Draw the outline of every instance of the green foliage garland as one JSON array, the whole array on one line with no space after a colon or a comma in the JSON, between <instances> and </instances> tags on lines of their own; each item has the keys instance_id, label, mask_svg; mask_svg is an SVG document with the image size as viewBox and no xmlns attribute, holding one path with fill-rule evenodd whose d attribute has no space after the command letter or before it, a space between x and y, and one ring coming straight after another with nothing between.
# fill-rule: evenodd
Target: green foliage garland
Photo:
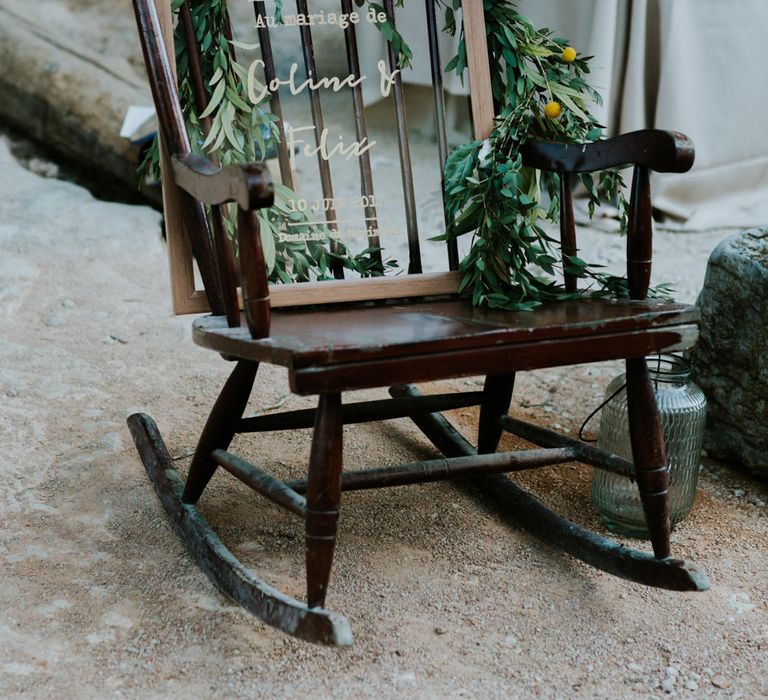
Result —
<instances>
[{"instance_id":1,"label":"green foliage garland","mask_svg":"<svg viewBox=\"0 0 768 700\"><path fill-rule=\"evenodd\" d=\"M604 132L586 105L602 102L600 95L586 83L590 57L578 55L565 39L555 38L548 29L537 30L530 20L517 12L513 0L485 0L484 9L490 58L493 96L501 111L490 139L463 144L449 155L446 165L444 198L448 230L438 241L473 233L471 252L460 263L461 291L471 293L473 305L514 310L530 310L546 301L568 299L585 293L567 293L561 280L564 272L592 281L587 292L595 296L628 296L627 279L602 273L577 256L559 256L559 242L548 235L541 226L542 222L558 223L560 176L523 167L520 149L528 139L549 139L562 142L583 143L598 140ZM613 201L618 208L621 232L626 232L628 206L623 193L624 183L619 169L600 172L597 184L589 173L579 176L589 196L588 206L590 217L602 200ZM409 65L412 54L390 21L378 27L395 48L401 47L401 65ZM461 8L461 0L437 0L445 11L445 32L455 36L458 30L457 13ZM446 72L454 71L462 80L467 68L467 50L462 28L456 56L446 65ZM668 296L668 285L660 285L649 292L653 296ZM545 209L543 191L549 197Z\"/></svg>"},{"instance_id":2,"label":"green foliage garland","mask_svg":"<svg viewBox=\"0 0 768 700\"><path fill-rule=\"evenodd\" d=\"M530 20L517 12L512 1L484 2L494 98L502 109L489 139L463 145L450 154L445 171L446 212L449 225L445 239L472 232L475 238L469 253L461 262L461 290L471 292L473 305L526 311L546 301L566 299L575 296L566 292L561 280L563 271L593 281L592 294L626 294L626 280L600 273L577 256L561 258L556 249L557 242L542 229L541 222L557 222L559 215L559 175L523 167L520 149L529 138L540 138L581 144L601 138L602 129L586 106L593 101L599 104L602 98L586 83L589 57L579 57L564 39L554 38L548 29L536 29ZM580 177L590 196L590 215L603 196L617 201L623 229L626 226L626 203L623 196L621 175L616 169L600 173L598 187L590 174ZM466 69L466 46L462 35L457 55L446 68L462 76ZM451 0L447 13L447 31L456 33L455 13L462 1ZM549 202L545 208L542 192L547 192Z\"/></svg>"}]
</instances>

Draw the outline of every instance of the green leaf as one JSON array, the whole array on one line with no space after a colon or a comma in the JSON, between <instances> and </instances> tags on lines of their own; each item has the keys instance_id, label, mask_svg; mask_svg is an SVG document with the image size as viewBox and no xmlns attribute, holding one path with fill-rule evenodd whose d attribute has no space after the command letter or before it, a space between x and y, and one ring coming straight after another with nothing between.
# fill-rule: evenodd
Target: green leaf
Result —
<instances>
[{"instance_id":1,"label":"green leaf","mask_svg":"<svg viewBox=\"0 0 768 700\"><path fill-rule=\"evenodd\" d=\"M255 43L251 44L232 39L230 42L234 47L239 48L243 50L250 51L254 51L260 47L260 43Z\"/></svg>"},{"instance_id":2,"label":"green leaf","mask_svg":"<svg viewBox=\"0 0 768 700\"><path fill-rule=\"evenodd\" d=\"M199 115L201 119L210 116L218 107L224 95L227 86L225 81L219 81L217 84L211 97L209 104L203 113Z\"/></svg>"},{"instance_id":3,"label":"green leaf","mask_svg":"<svg viewBox=\"0 0 768 700\"><path fill-rule=\"evenodd\" d=\"M220 80L223 76L223 71L220 67L215 70L213 75L209 81L209 86L212 86Z\"/></svg>"},{"instance_id":4,"label":"green leaf","mask_svg":"<svg viewBox=\"0 0 768 700\"><path fill-rule=\"evenodd\" d=\"M268 273L270 276L275 268L277 255L275 240L279 234L279 231L273 230L267 211L262 209L257 212L257 216L260 226L260 236Z\"/></svg>"}]
</instances>

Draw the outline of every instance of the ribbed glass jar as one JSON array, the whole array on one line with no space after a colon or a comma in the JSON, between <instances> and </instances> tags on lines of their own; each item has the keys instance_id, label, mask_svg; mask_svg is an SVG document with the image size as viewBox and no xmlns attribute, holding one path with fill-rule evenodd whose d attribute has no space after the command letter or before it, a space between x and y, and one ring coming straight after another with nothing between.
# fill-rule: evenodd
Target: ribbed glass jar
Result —
<instances>
[{"instance_id":1,"label":"ribbed glass jar","mask_svg":"<svg viewBox=\"0 0 768 700\"><path fill-rule=\"evenodd\" d=\"M680 521L690 512L694 502L700 464L707 401L702 391L692 380L692 367L686 359L675 355L660 355L646 358L662 422L670 477L669 492L669 510L672 527ZM608 530L633 537L648 538L646 522L636 483L628 478L595 468L592 480L592 498ZM598 447L632 461L632 454L629 431L625 374L611 381L605 392L606 400L616 393L602 409Z\"/></svg>"}]
</instances>

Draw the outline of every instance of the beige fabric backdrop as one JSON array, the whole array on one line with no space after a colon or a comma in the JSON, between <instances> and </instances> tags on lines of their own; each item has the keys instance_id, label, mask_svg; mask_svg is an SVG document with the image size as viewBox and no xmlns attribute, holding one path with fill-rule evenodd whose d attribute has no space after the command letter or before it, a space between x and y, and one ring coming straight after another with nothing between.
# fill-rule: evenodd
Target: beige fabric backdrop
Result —
<instances>
[{"instance_id":1,"label":"beige fabric backdrop","mask_svg":"<svg viewBox=\"0 0 768 700\"><path fill-rule=\"evenodd\" d=\"M649 127L683 131L693 139L697 152L696 164L690 175L654 175L654 203L672 216L671 223L692 230L729 226L768 225L768 137L765 118L768 113L768 79L765 75L765 35L768 28L768 0L520 0L519 11L531 17L538 26L547 26L570 40L580 53L594 54L592 82L604 95L606 106L594 110L612 134ZM424 37L425 17L423 3L412 0L398 14L398 26L415 53L415 69L404 74L409 83L429 85L428 50ZM367 27L362 38L370 48L369 56L382 56L383 44L375 29ZM446 61L456 50L450 38L443 38L442 53ZM449 78L446 87L455 96L463 93L462 85L454 78ZM375 62L365 67L373 75Z\"/></svg>"}]
</instances>

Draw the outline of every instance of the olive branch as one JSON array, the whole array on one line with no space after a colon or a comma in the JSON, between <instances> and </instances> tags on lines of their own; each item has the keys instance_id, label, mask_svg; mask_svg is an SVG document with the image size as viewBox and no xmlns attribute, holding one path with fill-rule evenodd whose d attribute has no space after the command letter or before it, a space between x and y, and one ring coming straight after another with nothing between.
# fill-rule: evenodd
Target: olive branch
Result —
<instances>
[{"instance_id":1,"label":"olive branch","mask_svg":"<svg viewBox=\"0 0 768 700\"><path fill-rule=\"evenodd\" d=\"M591 56L580 56L564 39L555 37L548 29L536 29L528 18L518 13L510 0L484 4L494 101L501 107L494 130L487 140L468 143L450 153L445 169L445 205L448 230L441 238L448 239L471 233L474 239L468 255L460 262L461 290L471 294L473 305L514 310L530 310L544 302L572 298L586 294L628 296L627 279L602 273L579 257L559 255L559 242L547 234L541 224L559 221L559 175L524 167L520 150L527 140L540 138L575 143L593 142L603 136L603 128L590 113L587 105L601 102L601 96L586 82ZM626 231L628 205L623 193L624 183L618 168L601 172L596 182L591 174L579 174L589 196L588 206L590 217L602 200L612 200L618 207L621 230ZM457 54L445 69L463 77L467 68L467 51L462 28ZM446 32L457 34L456 12L461 6L461 0L440 0L446 11ZM563 285L563 273L591 281L587 291L569 293ZM667 290L659 286L653 293L662 294Z\"/></svg>"}]
</instances>

